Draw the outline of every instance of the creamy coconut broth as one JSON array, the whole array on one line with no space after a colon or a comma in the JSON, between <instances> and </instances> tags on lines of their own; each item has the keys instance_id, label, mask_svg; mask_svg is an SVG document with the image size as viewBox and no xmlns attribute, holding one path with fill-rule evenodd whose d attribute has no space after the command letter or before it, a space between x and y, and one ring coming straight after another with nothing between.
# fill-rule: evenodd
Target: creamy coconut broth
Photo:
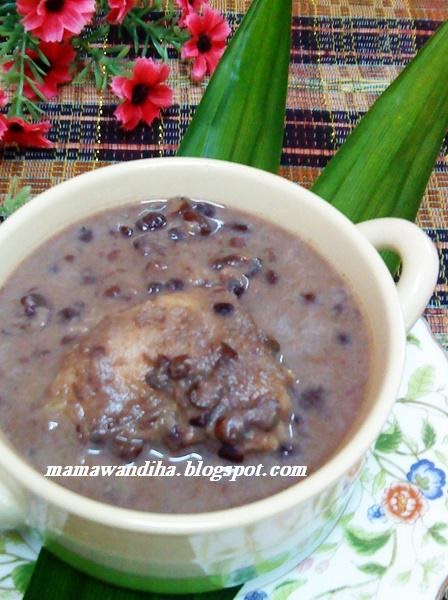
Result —
<instances>
[{"instance_id":1,"label":"creamy coconut broth","mask_svg":"<svg viewBox=\"0 0 448 600\"><path fill-rule=\"evenodd\" d=\"M369 336L366 322L351 290L331 266L303 241L275 225L236 210L177 197L168 201L139 203L100 213L64 230L37 249L16 269L0 292L0 427L22 455L43 474L48 465L143 465L145 461L162 459L167 465L203 460L206 465L263 464L266 472L274 464L306 465L311 474L337 450L356 419L364 398L369 368ZM161 512L198 512L227 508L263 498L298 482L295 478L267 476L210 482L206 477L88 477L54 478L63 485L87 496L119 506Z\"/></svg>"}]
</instances>

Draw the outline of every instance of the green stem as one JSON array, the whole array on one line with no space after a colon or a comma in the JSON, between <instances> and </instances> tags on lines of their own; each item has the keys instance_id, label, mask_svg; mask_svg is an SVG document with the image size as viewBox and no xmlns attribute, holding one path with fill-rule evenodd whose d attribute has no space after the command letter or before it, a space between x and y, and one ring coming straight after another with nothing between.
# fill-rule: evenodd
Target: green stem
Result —
<instances>
[{"instance_id":1,"label":"green stem","mask_svg":"<svg viewBox=\"0 0 448 600\"><path fill-rule=\"evenodd\" d=\"M375 451L372 454L377 463L381 469L382 469L391 476L396 479L397 475L393 473L393 472L383 466L382 462L384 462L388 463L397 469L403 475L403 479L406 480L406 474L404 470L399 467L392 461L383 456L378 455Z\"/></svg>"},{"instance_id":2,"label":"green stem","mask_svg":"<svg viewBox=\"0 0 448 600\"><path fill-rule=\"evenodd\" d=\"M313 597L313 600L318 600L319 598L323 598L327 596L333 595L347 589L351 589L350 590L366 586L377 581L378 578L373 578L373 579L355 584L350 584L341 586L327 591L317 595Z\"/></svg>"},{"instance_id":3,"label":"green stem","mask_svg":"<svg viewBox=\"0 0 448 600\"><path fill-rule=\"evenodd\" d=\"M405 438L402 439L403 442L410 451L408 454L412 455L417 461L419 460L419 456L418 452L414 451L409 444ZM403 452L399 454L406 454Z\"/></svg>"},{"instance_id":4,"label":"green stem","mask_svg":"<svg viewBox=\"0 0 448 600\"><path fill-rule=\"evenodd\" d=\"M405 404L412 404L416 405L433 410L437 411L444 415L444 416L448 417L448 411L446 411L436 406L435 406L423 401L413 400L411 400L403 398L404 399L398 399L397 402Z\"/></svg>"},{"instance_id":5,"label":"green stem","mask_svg":"<svg viewBox=\"0 0 448 600\"><path fill-rule=\"evenodd\" d=\"M418 461L419 457L418 454L412 450L408 452L407 451L403 451L395 450L395 454L397 454L401 456L411 456L417 459Z\"/></svg>"},{"instance_id":6,"label":"green stem","mask_svg":"<svg viewBox=\"0 0 448 600\"><path fill-rule=\"evenodd\" d=\"M23 117L23 112L22 108L23 104L23 94L25 78L25 60L27 41L27 34L23 29L23 35L21 45L18 56L19 72L19 80L17 89L14 100L11 106L11 116Z\"/></svg>"},{"instance_id":7,"label":"green stem","mask_svg":"<svg viewBox=\"0 0 448 600\"><path fill-rule=\"evenodd\" d=\"M393 544L391 558L388 565L388 569L391 568L395 561L397 553L397 533L395 529L393 532Z\"/></svg>"}]
</instances>

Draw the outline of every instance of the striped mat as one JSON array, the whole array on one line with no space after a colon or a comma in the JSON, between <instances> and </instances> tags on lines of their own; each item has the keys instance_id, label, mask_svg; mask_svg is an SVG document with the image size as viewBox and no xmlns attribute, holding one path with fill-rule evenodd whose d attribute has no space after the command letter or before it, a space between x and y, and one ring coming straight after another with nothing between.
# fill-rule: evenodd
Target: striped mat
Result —
<instances>
[{"instance_id":1,"label":"striped mat","mask_svg":"<svg viewBox=\"0 0 448 600\"><path fill-rule=\"evenodd\" d=\"M294 20L287 116L281 174L308 187L375 99L397 75L442 21L448 18L448 0L294 0ZM142 126L130 133L124 133L113 118L115 100L110 93L98 94L91 85L70 86L53 102L44 107L53 125L50 137L57 143L52 150L27 150L7 149L0 153L0 200L8 190L12 176L17 176L23 185L31 185L34 195L68 178L104 165L127 160L174 154L178 143L202 95L204 86L192 85L183 64L173 54L170 58L171 82L176 89L175 103L162 120L150 128ZM436 292L425 312L435 336L448 347L448 176L447 137L428 187L418 220L438 245L442 267ZM224 11L233 28L237 27L250 2L246 0L211 0L214 6Z\"/></svg>"}]
</instances>

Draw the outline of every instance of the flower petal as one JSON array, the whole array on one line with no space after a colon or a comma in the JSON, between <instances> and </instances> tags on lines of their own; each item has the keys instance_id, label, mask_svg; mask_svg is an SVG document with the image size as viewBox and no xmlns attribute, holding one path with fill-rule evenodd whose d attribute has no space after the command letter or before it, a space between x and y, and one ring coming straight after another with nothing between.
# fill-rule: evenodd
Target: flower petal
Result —
<instances>
[{"instance_id":1,"label":"flower petal","mask_svg":"<svg viewBox=\"0 0 448 600\"><path fill-rule=\"evenodd\" d=\"M121 76L116 76L111 79L110 87L114 94L123 99L127 97L124 91L124 86L126 81L128 81L125 77Z\"/></svg>"},{"instance_id":2,"label":"flower petal","mask_svg":"<svg viewBox=\"0 0 448 600\"><path fill-rule=\"evenodd\" d=\"M197 56L199 55L199 51L197 47L197 43L195 39L188 41L182 48L182 50L181 57L185 59L198 57Z\"/></svg>"},{"instance_id":3,"label":"flower petal","mask_svg":"<svg viewBox=\"0 0 448 600\"><path fill-rule=\"evenodd\" d=\"M160 111L159 107L155 106L155 105L148 101L142 107L142 117L143 121L145 121L147 125L151 125L155 119L160 116Z\"/></svg>"},{"instance_id":4,"label":"flower petal","mask_svg":"<svg viewBox=\"0 0 448 600\"><path fill-rule=\"evenodd\" d=\"M141 119L141 112L140 107L135 107L130 102L125 102L116 108L114 115L121 123L124 130L132 130L137 126Z\"/></svg>"},{"instance_id":5,"label":"flower petal","mask_svg":"<svg viewBox=\"0 0 448 600\"><path fill-rule=\"evenodd\" d=\"M206 74L207 70L207 63L204 55L199 55L196 59L193 68L192 73L192 77L194 81L198 82L202 80Z\"/></svg>"},{"instance_id":6,"label":"flower petal","mask_svg":"<svg viewBox=\"0 0 448 600\"><path fill-rule=\"evenodd\" d=\"M163 108L167 108L171 106L173 102L173 93L172 89L165 85L158 85L152 89L149 95L149 101L155 105Z\"/></svg>"}]
</instances>

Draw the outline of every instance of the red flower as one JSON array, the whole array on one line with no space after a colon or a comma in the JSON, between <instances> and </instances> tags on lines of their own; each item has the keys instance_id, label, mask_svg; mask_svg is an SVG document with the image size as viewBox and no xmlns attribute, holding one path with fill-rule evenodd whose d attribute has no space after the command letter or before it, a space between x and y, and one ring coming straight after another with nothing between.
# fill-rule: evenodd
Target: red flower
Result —
<instances>
[{"instance_id":1,"label":"red flower","mask_svg":"<svg viewBox=\"0 0 448 600\"><path fill-rule=\"evenodd\" d=\"M2 141L7 128L6 120L3 115L0 115L0 141Z\"/></svg>"},{"instance_id":2,"label":"red flower","mask_svg":"<svg viewBox=\"0 0 448 600\"><path fill-rule=\"evenodd\" d=\"M186 27L186 19L190 14L194 13L198 13L203 4L207 4L207 0L176 0L177 5L181 8L182 12L181 17L179 20L179 27Z\"/></svg>"},{"instance_id":3,"label":"red flower","mask_svg":"<svg viewBox=\"0 0 448 600\"><path fill-rule=\"evenodd\" d=\"M231 31L229 25L218 11L214 10L207 6L204 6L203 16L193 13L186 17L186 24L193 37L182 47L182 58L194 59L194 65L192 74L194 81L201 81L207 72L212 75L221 57L224 52L226 44L226 40Z\"/></svg>"},{"instance_id":4,"label":"red flower","mask_svg":"<svg viewBox=\"0 0 448 600\"><path fill-rule=\"evenodd\" d=\"M149 125L160 115L160 109L172 106L172 90L163 83L167 80L169 73L169 67L163 63L144 58L139 58L135 61L133 73L131 78L120 76L112 78L111 88L116 95L125 101L114 112L117 119L121 122L124 129L129 130L134 129L138 124L142 120Z\"/></svg>"},{"instance_id":5,"label":"red flower","mask_svg":"<svg viewBox=\"0 0 448 600\"><path fill-rule=\"evenodd\" d=\"M46 65L39 57L37 52L28 49L26 53L45 73L45 75L41 75L43 82L36 81L28 63L25 64L25 75L33 80L35 85L46 98L51 98L57 95L58 91L57 86L71 81L70 66L76 55L75 51L70 44L65 42L59 43L40 41L39 48L49 61L50 65ZM32 87L25 81L24 86L24 95L31 99L36 98L36 94ZM11 61L4 64L5 70L9 70L13 65Z\"/></svg>"},{"instance_id":6,"label":"red flower","mask_svg":"<svg viewBox=\"0 0 448 600\"><path fill-rule=\"evenodd\" d=\"M95 11L95 0L17 0L17 11L23 18L23 24L26 30L31 32L37 37L47 42L57 42L79 34L84 27L91 19Z\"/></svg>"},{"instance_id":7,"label":"red flower","mask_svg":"<svg viewBox=\"0 0 448 600\"><path fill-rule=\"evenodd\" d=\"M21 147L48 148L53 146L52 142L45 137L50 128L50 122L46 121L38 123L29 123L18 117L14 117L7 119L2 115L0 115L0 136L3 144L16 144ZM1 134L3 128L3 134Z\"/></svg>"},{"instance_id":8,"label":"red flower","mask_svg":"<svg viewBox=\"0 0 448 600\"><path fill-rule=\"evenodd\" d=\"M136 4L136 0L108 0L110 11L107 17L107 21L112 24L121 24L129 11L133 9Z\"/></svg>"},{"instance_id":9,"label":"red flower","mask_svg":"<svg viewBox=\"0 0 448 600\"><path fill-rule=\"evenodd\" d=\"M4 90L0 89L0 108L3 108L7 103L7 98L6 94Z\"/></svg>"}]
</instances>

